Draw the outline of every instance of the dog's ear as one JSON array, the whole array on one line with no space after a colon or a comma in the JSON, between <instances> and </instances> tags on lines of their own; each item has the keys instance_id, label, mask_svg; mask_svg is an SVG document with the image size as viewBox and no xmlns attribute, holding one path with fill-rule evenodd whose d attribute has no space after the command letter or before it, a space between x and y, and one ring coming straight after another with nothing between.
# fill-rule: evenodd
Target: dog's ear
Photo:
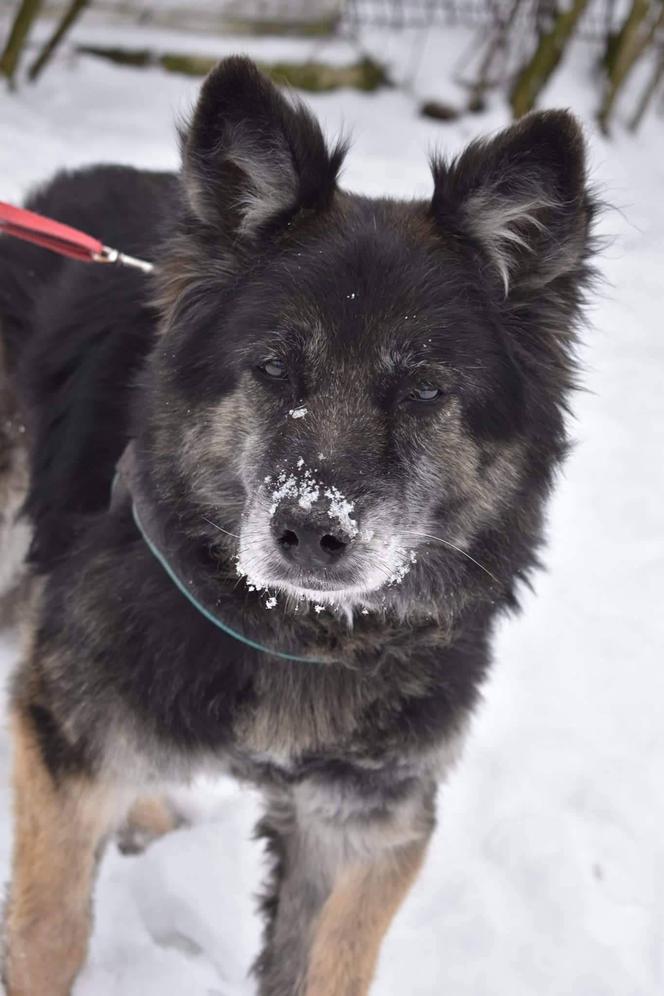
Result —
<instances>
[{"instance_id":1,"label":"dog's ear","mask_svg":"<svg viewBox=\"0 0 664 996\"><path fill-rule=\"evenodd\" d=\"M206 224L221 225L226 234L250 240L268 225L284 224L300 209L324 209L332 197L345 150L341 144L328 150L318 123L302 104L286 97L247 58L233 57L221 62L205 80L190 126L183 132L183 178L188 201L195 215Z\"/></svg>"},{"instance_id":2,"label":"dog's ear","mask_svg":"<svg viewBox=\"0 0 664 996\"><path fill-rule=\"evenodd\" d=\"M440 226L472 241L482 252L502 285L505 295L518 295L519 291L537 291L563 275L575 271L586 256L592 205L586 190L585 146L580 129L572 115L563 110L531 113L492 139L474 142L452 163L434 160L432 166L435 184L432 211Z\"/></svg>"}]
</instances>

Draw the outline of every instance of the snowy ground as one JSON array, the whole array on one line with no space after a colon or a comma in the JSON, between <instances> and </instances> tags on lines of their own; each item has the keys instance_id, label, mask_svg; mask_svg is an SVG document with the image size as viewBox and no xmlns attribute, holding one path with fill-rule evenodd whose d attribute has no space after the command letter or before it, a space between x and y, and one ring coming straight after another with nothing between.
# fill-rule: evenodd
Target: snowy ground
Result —
<instances>
[{"instance_id":1,"label":"snowy ground","mask_svg":"<svg viewBox=\"0 0 664 996\"><path fill-rule=\"evenodd\" d=\"M649 996L664 992L664 723L664 615L661 604L664 586L664 339L661 326L662 250L664 246L664 146L661 122L654 122L635 140L620 134L611 144L590 133L595 180L617 208L602 223L613 240L601 263L606 280L587 335L585 393L576 397L576 447L551 509L548 573L539 577L522 617L503 625L496 646L497 663L464 760L442 794L438 829L425 872L400 913L385 945L374 990L377 996ZM259 938L252 900L260 878L261 852L249 839L258 804L251 793L223 783L197 787L185 797L195 824L156 844L142 857L122 858L112 849L104 860L97 895L97 919L89 962L76 987L76 996L245 996L254 991L246 972ZM0 92L0 198L12 200L58 167L105 159L167 168L176 164L173 118L191 105L196 87L183 78L64 57L36 88L26 87L12 98ZM317 97L312 103L331 133L342 125L356 136L344 177L347 186L370 193L424 194L430 187L425 154L435 143L456 151L474 134L506 123L505 110L498 105L484 115L442 127L416 118L412 97L395 89L376 96L348 93ZM418 38L373 37L380 50L399 58L402 73L419 64L415 87L420 95L455 94L446 72L461 50L458 36L439 33L420 52ZM589 120L590 86L574 65L549 89L546 104L570 106ZM4 727L0 733L0 879L8 879L8 744ZM220 53L248 45L191 37L190 46ZM249 51L280 55L296 42L250 42ZM17 651L8 634L0 644L0 665L8 673ZM174 47L166 33L150 33L150 43ZM98 41L100 28L79 31Z\"/></svg>"}]
</instances>

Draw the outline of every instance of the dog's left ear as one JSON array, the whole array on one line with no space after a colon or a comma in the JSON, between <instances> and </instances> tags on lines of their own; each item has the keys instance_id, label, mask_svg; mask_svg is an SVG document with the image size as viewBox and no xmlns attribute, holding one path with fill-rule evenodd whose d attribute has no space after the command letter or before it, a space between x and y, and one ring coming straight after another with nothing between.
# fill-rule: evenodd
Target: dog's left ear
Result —
<instances>
[{"instance_id":1,"label":"dog's left ear","mask_svg":"<svg viewBox=\"0 0 664 996\"><path fill-rule=\"evenodd\" d=\"M532 113L492 139L472 143L461 156L450 164L437 160L432 164L435 186L431 209L441 227L459 236L468 238L479 248L501 282L505 295L538 290L579 267L588 250L588 232L593 206L586 189L585 147L580 129L572 115L563 110Z\"/></svg>"},{"instance_id":2,"label":"dog's left ear","mask_svg":"<svg viewBox=\"0 0 664 996\"><path fill-rule=\"evenodd\" d=\"M222 61L205 80L189 129L183 135L183 176L186 195L195 215L206 224L221 226L224 234L250 240L270 225L285 224L300 209L321 210L331 201L344 153L342 144L329 151L317 121L301 103L287 99L248 58L234 57Z\"/></svg>"}]
</instances>

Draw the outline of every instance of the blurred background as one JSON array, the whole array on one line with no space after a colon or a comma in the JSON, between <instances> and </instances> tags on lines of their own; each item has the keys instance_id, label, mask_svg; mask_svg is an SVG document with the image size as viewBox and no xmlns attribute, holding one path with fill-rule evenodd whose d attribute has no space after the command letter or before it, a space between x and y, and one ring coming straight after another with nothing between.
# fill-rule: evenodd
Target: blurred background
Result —
<instances>
[{"instance_id":1,"label":"blurred background","mask_svg":"<svg viewBox=\"0 0 664 996\"><path fill-rule=\"evenodd\" d=\"M422 59L433 28L457 29L458 48L448 70L460 93L431 95L417 104L419 114L446 122L465 114L482 112L495 91L506 99L515 118L536 106L550 79L577 46L593 77L596 97L595 119L607 134L617 116L635 133L648 113L664 111L664 8L660 0L381 0L158 0L152 3L136 0L20 0L8 21L0 72L15 87L24 64L28 81L36 81L63 49L131 67L160 67L169 72L195 77L204 75L215 61L213 38L233 36L316 39L316 45L261 46L263 67L275 80L317 93L348 87L367 92L391 85L416 91ZM386 29L397 36L406 60L395 74L385 51L370 44L370 29ZM191 31L210 39L209 52L178 38L178 33ZM34 42L33 27L47 17L51 24ZM150 28L174 32L168 39L172 48L163 47L167 37L148 32ZM616 106L627 91L622 115L616 115ZM344 39L345 49L327 42Z\"/></svg>"},{"instance_id":2,"label":"blurred background","mask_svg":"<svg viewBox=\"0 0 664 996\"><path fill-rule=\"evenodd\" d=\"M472 138L496 130L534 107L570 107L587 130L592 181L603 199L601 281L582 340L583 391L574 398L571 432L576 444L551 505L546 572L541 572L519 618L504 621L497 634L494 670L464 758L440 795L439 824L425 871L399 915L384 947L374 990L377 996L653 996L664 993L664 510L664 300L664 0L104 0L0 0L0 200L18 201L56 171L102 161L173 170L178 164L175 124L191 111L202 76L222 56L243 51L256 59L267 73L308 100L331 137L342 130L353 138L342 185L366 194L429 197L433 188L426 159L434 148L453 156ZM250 839L259 804L251 790L208 778L176 794L192 824L156 843L142 856L123 858L111 847L102 864L91 957L74 996L250 996L255 990L247 971L257 949L260 926L253 909L262 869L261 848ZM0 878L7 882L10 846L8 745L4 717L0 725ZM8 675L19 651L16 633L0 634L0 674Z\"/></svg>"}]
</instances>

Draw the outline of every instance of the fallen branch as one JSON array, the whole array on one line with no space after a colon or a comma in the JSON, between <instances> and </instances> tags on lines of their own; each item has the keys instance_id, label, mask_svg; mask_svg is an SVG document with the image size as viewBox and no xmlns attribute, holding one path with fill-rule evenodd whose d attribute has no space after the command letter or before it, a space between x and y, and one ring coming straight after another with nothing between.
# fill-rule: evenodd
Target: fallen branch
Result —
<instances>
[{"instance_id":1,"label":"fallen branch","mask_svg":"<svg viewBox=\"0 0 664 996\"><path fill-rule=\"evenodd\" d=\"M315 61L300 63L293 62L257 63L263 72L276 82L312 92L325 92L345 87L366 91L371 91L390 84L385 68L368 56L353 63L338 66ZM141 68L159 67L167 71L197 77L206 75L218 62L218 58L182 53L160 53L147 49L132 49L91 46L78 46L77 51L82 54L90 55L108 60L117 64Z\"/></svg>"}]
</instances>

